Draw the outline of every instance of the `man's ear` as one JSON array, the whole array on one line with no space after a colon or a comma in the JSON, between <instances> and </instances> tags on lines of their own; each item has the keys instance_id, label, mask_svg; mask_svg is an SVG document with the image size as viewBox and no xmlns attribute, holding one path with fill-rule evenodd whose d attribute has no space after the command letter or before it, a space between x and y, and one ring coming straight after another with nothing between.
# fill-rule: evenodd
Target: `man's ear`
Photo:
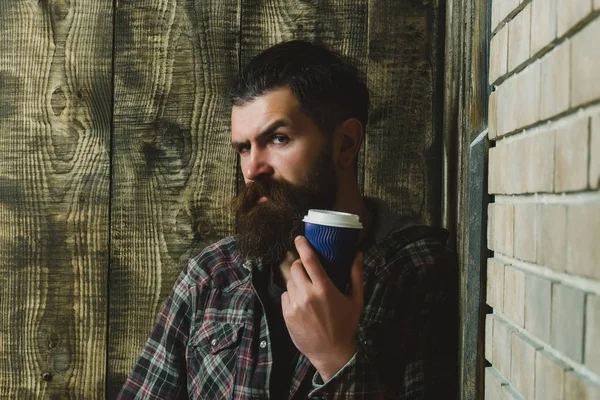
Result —
<instances>
[{"instance_id":1,"label":"man's ear","mask_svg":"<svg viewBox=\"0 0 600 400\"><path fill-rule=\"evenodd\" d=\"M336 143L338 144L339 156L338 160L339 164L342 168L348 168L353 166L358 154L361 145L364 138L364 130L361 122L355 118L351 118L346 120L336 128L335 134L336 136Z\"/></svg>"}]
</instances>

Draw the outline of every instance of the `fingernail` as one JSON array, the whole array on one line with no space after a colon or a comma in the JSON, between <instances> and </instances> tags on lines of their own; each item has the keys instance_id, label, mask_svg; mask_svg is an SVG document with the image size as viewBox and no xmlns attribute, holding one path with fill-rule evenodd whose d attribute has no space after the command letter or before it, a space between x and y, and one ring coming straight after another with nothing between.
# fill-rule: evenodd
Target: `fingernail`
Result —
<instances>
[{"instance_id":1,"label":"fingernail","mask_svg":"<svg viewBox=\"0 0 600 400\"><path fill-rule=\"evenodd\" d=\"M294 241L300 240L299 239L303 236L299 235L295 237Z\"/></svg>"}]
</instances>

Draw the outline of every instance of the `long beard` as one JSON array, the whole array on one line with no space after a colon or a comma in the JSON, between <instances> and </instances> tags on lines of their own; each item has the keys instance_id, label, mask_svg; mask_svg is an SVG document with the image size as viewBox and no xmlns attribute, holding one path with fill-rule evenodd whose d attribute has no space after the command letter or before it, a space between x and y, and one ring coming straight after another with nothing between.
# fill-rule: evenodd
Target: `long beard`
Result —
<instances>
[{"instance_id":1,"label":"long beard","mask_svg":"<svg viewBox=\"0 0 600 400\"><path fill-rule=\"evenodd\" d=\"M294 239L297 235L302 234L302 219L307 213L310 208L331 209L335 203L337 188L334 170L332 165L330 151L326 151L321 156L308 176L304 184L298 185L292 184L286 181L279 181L267 177L258 179L250 183L236 196L232 200L232 209L235 214L235 226L239 241L240 251L245 258L260 258L265 265L278 265L284 258L288 251L294 251ZM258 200L264 196L269 200L258 205Z\"/></svg>"}]
</instances>

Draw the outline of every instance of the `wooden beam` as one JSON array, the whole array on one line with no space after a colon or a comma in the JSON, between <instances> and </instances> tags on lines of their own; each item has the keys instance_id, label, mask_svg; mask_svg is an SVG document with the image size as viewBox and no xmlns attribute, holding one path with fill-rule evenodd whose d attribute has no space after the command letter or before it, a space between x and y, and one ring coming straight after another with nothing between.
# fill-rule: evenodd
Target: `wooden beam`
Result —
<instances>
[{"instance_id":1,"label":"wooden beam","mask_svg":"<svg viewBox=\"0 0 600 400\"><path fill-rule=\"evenodd\" d=\"M481 189L487 180L487 174L482 170L487 164L487 142L480 137L487 128L487 102L489 89L487 73L490 4L475 0L452 0L448 2L446 22L446 61L444 113L444 223L458 235L456 244L461 268L461 320L460 367L461 399L483 399L483 369L485 362L482 348L484 334L482 321L485 315L485 292L480 289L485 283L485 266L484 257L487 252L485 246L473 247L481 240L485 241L486 230L485 225L487 210L487 189ZM469 171L476 167L480 169L477 174ZM472 221L475 214L480 220Z\"/></svg>"},{"instance_id":2,"label":"wooden beam","mask_svg":"<svg viewBox=\"0 0 600 400\"><path fill-rule=\"evenodd\" d=\"M440 225L441 188L441 167L442 141L440 120L442 91L440 86L441 42L443 26L432 19L440 15L440 2L423 2L388 0L369 0L369 54L368 75L373 95L371 120L366 140L365 159L365 193L382 198L397 212L414 217L428 224Z\"/></svg>"},{"instance_id":3,"label":"wooden beam","mask_svg":"<svg viewBox=\"0 0 600 400\"><path fill-rule=\"evenodd\" d=\"M230 149L229 106L225 92L229 81L238 71L240 1L201 0L179 0L167 3L155 0L141 0L134 2L121 2L116 10L115 95L111 248L110 293L110 329L108 355L108 398L114 398L141 351L161 306L186 260L198 253L209 244L229 235L233 224L228 204L235 191L235 153Z\"/></svg>"},{"instance_id":4,"label":"wooden beam","mask_svg":"<svg viewBox=\"0 0 600 400\"><path fill-rule=\"evenodd\" d=\"M109 163L112 92L112 3L104 1L83 0L76 2L61 1L3 2L0 18L0 205L0 314L4 317L0 333L0 397L17 399L44 398L70 398L103 399L105 385L108 245L109 187Z\"/></svg>"}]
</instances>

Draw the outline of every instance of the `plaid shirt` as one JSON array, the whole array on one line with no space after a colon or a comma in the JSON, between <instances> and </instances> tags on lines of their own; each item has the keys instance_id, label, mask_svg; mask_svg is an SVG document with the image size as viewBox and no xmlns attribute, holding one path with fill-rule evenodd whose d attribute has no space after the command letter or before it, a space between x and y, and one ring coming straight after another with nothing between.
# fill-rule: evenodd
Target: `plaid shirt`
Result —
<instances>
[{"instance_id":1,"label":"plaid shirt","mask_svg":"<svg viewBox=\"0 0 600 400\"><path fill-rule=\"evenodd\" d=\"M444 244L448 231L409 224L391 214L380 200L366 198L365 203L376 207L375 222L377 234L364 256L365 290L364 307L357 335L357 351L353 358L325 384L307 359L302 354L297 361L288 399L296 394L302 383L312 385L308 398L314 399L456 399L457 375L457 273L455 256ZM231 237L215 243L190 260L178 278L159 315L155 326L117 399L269 399L270 375L273 366L269 331L263 307L252 282L253 270L262 268L261 264L242 259L235 238Z\"/></svg>"}]
</instances>

